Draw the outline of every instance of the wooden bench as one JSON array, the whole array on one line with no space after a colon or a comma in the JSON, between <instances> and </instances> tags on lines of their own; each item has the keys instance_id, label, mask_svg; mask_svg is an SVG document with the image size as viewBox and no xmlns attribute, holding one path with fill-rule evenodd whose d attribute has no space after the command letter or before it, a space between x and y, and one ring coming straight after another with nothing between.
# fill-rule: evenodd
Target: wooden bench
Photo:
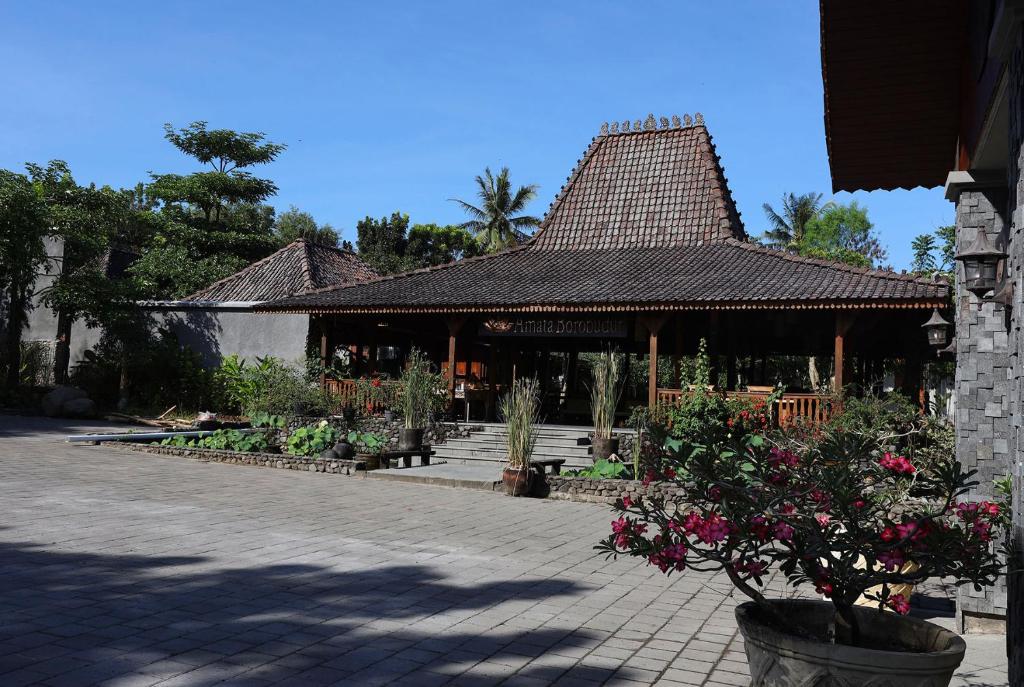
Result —
<instances>
[{"instance_id":1,"label":"wooden bench","mask_svg":"<svg viewBox=\"0 0 1024 687\"><path fill-rule=\"evenodd\" d=\"M381 454L381 461L384 467L390 469L394 460L396 468L400 460L402 464L401 467L408 468L412 467L412 458L419 455L422 466L430 465L431 459L430 457L435 454L429 445L425 445L418 449L406 450L386 451Z\"/></svg>"},{"instance_id":2,"label":"wooden bench","mask_svg":"<svg viewBox=\"0 0 1024 687\"><path fill-rule=\"evenodd\" d=\"M562 467L566 459L545 459L543 460L531 460L531 468L542 478L544 474L559 475Z\"/></svg>"}]
</instances>

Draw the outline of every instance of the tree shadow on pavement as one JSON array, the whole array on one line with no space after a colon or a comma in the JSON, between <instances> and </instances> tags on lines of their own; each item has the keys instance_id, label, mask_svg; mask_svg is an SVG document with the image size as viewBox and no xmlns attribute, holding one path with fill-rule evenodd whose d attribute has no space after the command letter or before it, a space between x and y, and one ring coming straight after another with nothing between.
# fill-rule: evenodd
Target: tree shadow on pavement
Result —
<instances>
[{"instance_id":1,"label":"tree shadow on pavement","mask_svg":"<svg viewBox=\"0 0 1024 687\"><path fill-rule=\"evenodd\" d=\"M296 564L213 569L204 557L106 555L60 552L37 543L0 543L0 684L93 685L199 685L442 684L477 685L547 684L567 674L584 681L603 682L613 675L628 679L630 671L607 659L575 662L602 639L595 632L540 626L548 619L528 614L528 608L541 600L581 596L584 589L574 581L562 579L512 580L465 585L448 582L439 570L419 565L388 566L343 573L320 565Z\"/></svg>"}]
</instances>

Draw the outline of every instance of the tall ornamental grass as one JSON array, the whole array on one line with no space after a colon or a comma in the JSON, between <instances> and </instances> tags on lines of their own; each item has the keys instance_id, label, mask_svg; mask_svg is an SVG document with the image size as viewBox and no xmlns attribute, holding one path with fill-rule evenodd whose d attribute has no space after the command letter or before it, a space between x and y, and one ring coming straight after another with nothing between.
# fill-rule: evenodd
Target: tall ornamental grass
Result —
<instances>
[{"instance_id":1,"label":"tall ornamental grass","mask_svg":"<svg viewBox=\"0 0 1024 687\"><path fill-rule=\"evenodd\" d=\"M506 424L506 441L508 469L528 469L537 437L537 426L540 422L540 398L538 381L533 378L520 378L515 380L510 389L500 400L500 412Z\"/></svg>"},{"instance_id":2,"label":"tall ornamental grass","mask_svg":"<svg viewBox=\"0 0 1024 687\"><path fill-rule=\"evenodd\" d=\"M605 351L595 358L592 367L592 382L589 388L591 400L592 421L595 429L594 434L597 439L611 439L615 418L615 414L622 392L621 356L615 351Z\"/></svg>"}]
</instances>

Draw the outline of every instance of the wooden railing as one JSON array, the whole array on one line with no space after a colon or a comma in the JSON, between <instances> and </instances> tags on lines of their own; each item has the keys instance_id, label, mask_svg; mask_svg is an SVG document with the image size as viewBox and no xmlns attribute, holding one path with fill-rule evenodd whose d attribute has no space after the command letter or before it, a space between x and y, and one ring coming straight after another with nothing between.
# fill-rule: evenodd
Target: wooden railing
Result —
<instances>
[{"instance_id":1,"label":"wooden railing","mask_svg":"<svg viewBox=\"0 0 1024 687\"><path fill-rule=\"evenodd\" d=\"M790 393L786 392L774 403L773 415L779 425L784 427L799 422L806 422L812 424L826 423L838 408L835 396L810 393ZM658 388L657 393L657 401L659 405L677 405L683 396L693 392L681 389ZM771 395L766 392L734 391L723 392L727 398L744 398L753 400L766 399Z\"/></svg>"},{"instance_id":2,"label":"wooden railing","mask_svg":"<svg viewBox=\"0 0 1024 687\"><path fill-rule=\"evenodd\" d=\"M333 379L327 378L325 382L325 390L337 398L339 409L348 406L373 413L381 412L386 409L388 405L393 405L379 398L371 401L363 388L362 390L356 379ZM376 394L384 398L391 398L397 384L393 381L382 381L383 392Z\"/></svg>"}]
</instances>

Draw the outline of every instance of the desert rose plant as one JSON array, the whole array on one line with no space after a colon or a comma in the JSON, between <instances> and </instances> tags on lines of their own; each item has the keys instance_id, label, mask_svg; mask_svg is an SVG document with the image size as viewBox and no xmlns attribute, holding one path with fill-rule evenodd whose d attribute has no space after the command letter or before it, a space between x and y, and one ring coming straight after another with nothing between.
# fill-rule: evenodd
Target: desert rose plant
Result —
<instances>
[{"instance_id":1,"label":"desert rose plant","mask_svg":"<svg viewBox=\"0 0 1024 687\"><path fill-rule=\"evenodd\" d=\"M619 500L610 536L596 547L607 554L643 557L666 574L687 570L723 570L737 588L756 602L767 621L803 636L862 647L862 639L853 607L861 597L902 614L909 612L909 599L890 591L894 585L919 583L931 577L952 577L959 583L991 584L1001 571L994 545L1007 521L1006 504L989 502L967 503L960 501L974 482L954 459L932 460L925 470L901 455L877 454L868 440L853 434L832 431L813 446L794 452L773 444L761 435L736 435L713 445L676 445L667 457L660 475L649 470L646 479L673 479L681 489L682 502ZM793 585L807 584L832 601L835 611L835 637L819 637L783 618L760 589L776 569Z\"/></svg>"}]
</instances>

